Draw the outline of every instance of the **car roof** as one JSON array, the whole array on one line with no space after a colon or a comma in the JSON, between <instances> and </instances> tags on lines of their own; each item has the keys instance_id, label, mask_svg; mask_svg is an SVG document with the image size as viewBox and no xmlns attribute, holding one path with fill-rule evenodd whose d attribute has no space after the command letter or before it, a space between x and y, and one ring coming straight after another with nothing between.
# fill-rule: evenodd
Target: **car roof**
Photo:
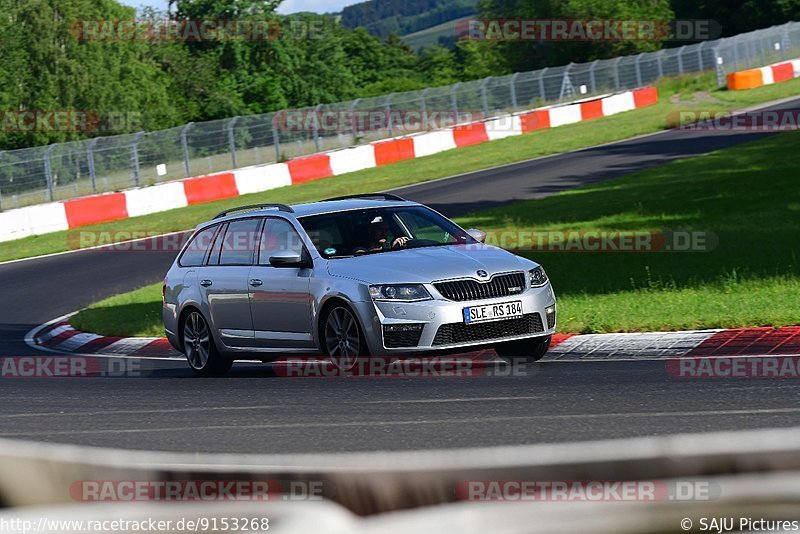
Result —
<instances>
[{"instance_id":1,"label":"car roof","mask_svg":"<svg viewBox=\"0 0 800 534\"><path fill-rule=\"evenodd\" d=\"M290 213L273 208L259 209L237 213L202 223L198 228L208 226L211 222L215 223L255 216L280 215L285 217L292 216L299 218L309 216L327 214L352 210L412 206L419 206L417 202L374 199L353 198L349 199L298 204L291 206L295 213Z\"/></svg>"}]
</instances>

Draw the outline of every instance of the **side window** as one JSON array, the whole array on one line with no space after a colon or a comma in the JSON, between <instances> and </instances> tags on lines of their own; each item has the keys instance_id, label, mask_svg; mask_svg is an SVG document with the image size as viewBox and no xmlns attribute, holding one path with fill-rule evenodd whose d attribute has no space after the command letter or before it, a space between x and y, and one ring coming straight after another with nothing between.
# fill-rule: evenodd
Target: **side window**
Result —
<instances>
[{"instance_id":1,"label":"side window","mask_svg":"<svg viewBox=\"0 0 800 534\"><path fill-rule=\"evenodd\" d=\"M224 237L227 226L227 224L222 224L220 230L217 234L213 244L211 248L210 253L207 260L207 265L212 266L219 265L219 261L222 245L224 241Z\"/></svg>"},{"instance_id":2,"label":"side window","mask_svg":"<svg viewBox=\"0 0 800 534\"><path fill-rule=\"evenodd\" d=\"M301 255L303 251L303 244L299 235L292 225L285 220L276 218L268 218L262 233L259 257L259 265L269 265L269 258L279 252L290 251Z\"/></svg>"},{"instance_id":3,"label":"side window","mask_svg":"<svg viewBox=\"0 0 800 534\"><path fill-rule=\"evenodd\" d=\"M179 261L179 265L183 267L198 267L203 265L206 254L212 243L213 239L219 225L216 225L203 230L194 236L187 247L184 251Z\"/></svg>"},{"instance_id":4,"label":"side window","mask_svg":"<svg viewBox=\"0 0 800 534\"><path fill-rule=\"evenodd\" d=\"M219 263L221 265L251 265L253 261L256 246L258 229L262 219L244 219L229 222L222 245Z\"/></svg>"},{"instance_id":5,"label":"side window","mask_svg":"<svg viewBox=\"0 0 800 534\"><path fill-rule=\"evenodd\" d=\"M319 217L303 223L303 225L308 235L314 244L315 248L322 254L326 256L332 256L344 249L344 241L337 221L340 217L334 216L329 217Z\"/></svg>"}]
</instances>

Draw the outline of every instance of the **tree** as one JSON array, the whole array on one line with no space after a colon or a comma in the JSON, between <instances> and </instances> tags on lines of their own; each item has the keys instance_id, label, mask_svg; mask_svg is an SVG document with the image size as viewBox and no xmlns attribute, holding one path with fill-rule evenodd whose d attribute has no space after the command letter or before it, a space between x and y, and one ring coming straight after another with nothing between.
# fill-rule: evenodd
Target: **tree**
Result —
<instances>
[{"instance_id":1,"label":"tree","mask_svg":"<svg viewBox=\"0 0 800 534\"><path fill-rule=\"evenodd\" d=\"M482 0L479 7L482 17L490 19L531 19L576 21L585 20L642 21L658 21L669 22L675 17L667 0ZM514 71L526 71L548 66L557 66L575 62L583 62L660 49L663 44L662 40L630 39L572 42L558 41L536 42L507 42L499 43L501 51Z\"/></svg>"}]
</instances>

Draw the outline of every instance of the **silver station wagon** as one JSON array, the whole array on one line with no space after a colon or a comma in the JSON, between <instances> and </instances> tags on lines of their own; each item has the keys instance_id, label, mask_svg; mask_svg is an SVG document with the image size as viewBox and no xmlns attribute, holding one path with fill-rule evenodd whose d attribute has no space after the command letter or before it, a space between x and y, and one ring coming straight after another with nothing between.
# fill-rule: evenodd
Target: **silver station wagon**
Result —
<instances>
[{"instance_id":1,"label":"silver station wagon","mask_svg":"<svg viewBox=\"0 0 800 534\"><path fill-rule=\"evenodd\" d=\"M270 361L303 355L325 355L341 369L351 369L360 358L468 352L478 348L492 347L501 357L536 361L546 354L556 323L556 299L544 269L534 262L485 243L486 234L478 230L465 230L429 207L389 194L366 194L300 205L262 204L222 212L213 220L199 225L167 273L163 290L163 315L166 334L172 345L186 356L191 367L200 375L224 374L236 359Z\"/></svg>"}]
</instances>

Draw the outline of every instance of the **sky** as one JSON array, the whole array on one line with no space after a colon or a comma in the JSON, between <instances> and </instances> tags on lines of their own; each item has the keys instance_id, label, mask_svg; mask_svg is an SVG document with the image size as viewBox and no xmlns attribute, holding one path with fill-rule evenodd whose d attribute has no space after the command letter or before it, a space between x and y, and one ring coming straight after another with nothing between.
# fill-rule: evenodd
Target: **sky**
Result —
<instances>
[{"instance_id":1,"label":"sky","mask_svg":"<svg viewBox=\"0 0 800 534\"><path fill-rule=\"evenodd\" d=\"M330 12L338 12L345 6L360 2L364 0L285 0L279 8L279 12L285 14L301 11L309 11L321 13ZM149 6L161 9L166 9L167 4L167 0L120 0L124 3L134 7Z\"/></svg>"}]
</instances>

